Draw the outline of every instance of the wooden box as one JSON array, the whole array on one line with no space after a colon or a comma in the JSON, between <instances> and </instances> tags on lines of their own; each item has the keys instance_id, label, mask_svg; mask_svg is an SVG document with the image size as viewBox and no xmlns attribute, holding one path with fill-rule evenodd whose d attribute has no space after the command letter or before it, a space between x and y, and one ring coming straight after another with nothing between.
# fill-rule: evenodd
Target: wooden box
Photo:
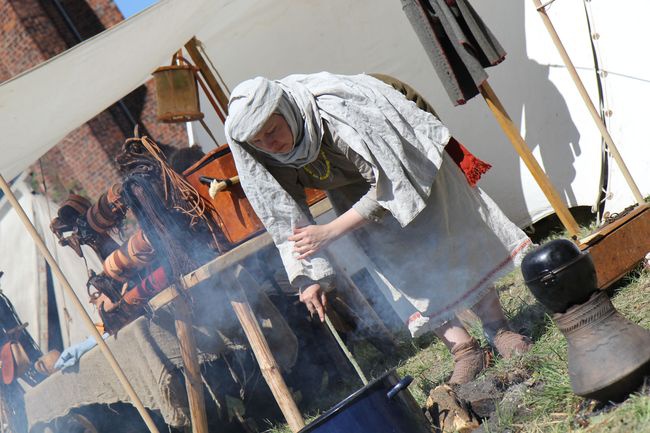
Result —
<instances>
[{"instance_id":1,"label":"wooden box","mask_svg":"<svg viewBox=\"0 0 650 433\"><path fill-rule=\"evenodd\" d=\"M650 205L643 204L624 216L616 220L589 236L581 240L580 248L589 252L594 262L596 268L598 288L605 289L634 268L650 251Z\"/></svg>"},{"instance_id":2,"label":"wooden box","mask_svg":"<svg viewBox=\"0 0 650 433\"><path fill-rule=\"evenodd\" d=\"M233 157L228 145L223 145L207 154L200 160L183 172L186 179L213 208L210 212L212 218L222 231L226 238L233 246L253 237L264 230L263 226L246 197L241 186L236 183L217 193L213 200L209 195L209 184L201 181L202 176L219 179L228 179L237 175ZM326 197L325 192L318 190L306 189L307 202L310 206Z\"/></svg>"}]
</instances>

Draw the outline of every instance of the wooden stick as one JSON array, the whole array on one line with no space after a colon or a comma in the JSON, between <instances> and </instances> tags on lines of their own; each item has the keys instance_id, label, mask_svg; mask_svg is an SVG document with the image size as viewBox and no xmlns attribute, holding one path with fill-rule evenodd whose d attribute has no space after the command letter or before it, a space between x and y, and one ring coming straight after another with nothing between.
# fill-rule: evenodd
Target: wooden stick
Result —
<instances>
[{"instance_id":1,"label":"wooden stick","mask_svg":"<svg viewBox=\"0 0 650 433\"><path fill-rule=\"evenodd\" d=\"M216 103L212 95L207 86L203 81L200 76L197 75L197 81L200 85L203 90L205 95L211 104L215 112L222 122L225 123L225 116L222 112L222 108Z\"/></svg>"},{"instance_id":2,"label":"wooden stick","mask_svg":"<svg viewBox=\"0 0 650 433\"><path fill-rule=\"evenodd\" d=\"M222 110L227 116L228 112L228 98L222 89L217 80L200 53L197 46L197 40L194 36L189 42L185 44L185 48L201 73L205 79L207 84L217 99Z\"/></svg>"},{"instance_id":3,"label":"wooden stick","mask_svg":"<svg viewBox=\"0 0 650 433\"><path fill-rule=\"evenodd\" d=\"M45 258L57 278L62 285L66 294L71 298L89 332L93 336L97 343L100 350L105 357L142 418L151 433L159 433L158 429L138 396L129 381L110 349L104 340L65 276L35 228L22 208L4 177L0 173L0 187L24 224L40 252Z\"/></svg>"},{"instance_id":4,"label":"wooden stick","mask_svg":"<svg viewBox=\"0 0 650 433\"><path fill-rule=\"evenodd\" d=\"M325 321L331 333L334 337L336 341L348 360L352 365L364 385L368 385L368 381L365 375L351 352L346 345L342 340L338 332L327 315L325 317Z\"/></svg>"},{"instance_id":5,"label":"wooden stick","mask_svg":"<svg viewBox=\"0 0 650 433\"><path fill-rule=\"evenodd\" d=\"M565 65L593 119L607 145L608 150L612 155L632 192L637 203L640 204L644 202L643 197L638 187L634 181L613 140L603 121L599 115L569 56L558 35L551 21L546 12L545 6L538 0L532 0L542 20Z\"/></svg>"},{"instance_id":6,"label":"wooden stick","mask_svg":"<svg viewBox=\"0 0 650 433\"><path fill-rule=\"evenodd\" d=\"M221 146L220 145L220 144L214 136L211 131L208 127L204 120L205 119L199 119L200 124L201 124L205 131L211 138L217 147Z\"/></svg>"},{"instance_id":7,"label":"wooden stick","mask_svg":"<svg viewBox=\"0 0 650 433\"><path fill-rule=\"evenodd\" d=\"M579 232L579 226L573 217L537 161L512 121L496 95L487 81L479 86L480 91L490 109L513 146L529 170L540 187L562 223L573 238L576 239Z\"/></svg>"},{"instance_id":8,"label":"wooden stick","mask_svg":"<svg viewBox=\"0 0 650 433\"><path fill-rule=\"evenodd\" d=\"M374 331L380 336L381 340L389 344L396 349L398 345L395 340L393 334L389 331L384 322L370 304L352 279L348 274L345 268L340 262L335 254L328 252L327 257L336 272L337 276L341 278L346 285L348 290L340 292L343 294L348 294L351 301L355 302L357 306L363 310L362 314L367 321L372 323Z\"/></svg>"},{"instance_id":9,"label":"wooden stick","mask_svg":"<svg viewBox=\"0 0 650 433\"><path fill-rule=\"evenodd\" d=\"M192 328L192 317L191 312L187 303L183 296L179 296L174 303L175 326L180 348L183 363L186 388L191 419L192 433L208 433L207 417L206 415L202 379L194 335Z\"/></svg>"},{"instance_id":10,"label":"wooden stick","mask_svg":"<svg viewBox=\"0 0 650 433\"><path fill-rule=\"evenodd\" d=\"M244 292L238 285L238 281L232 281L228 290L231 304L241 325L254 353L261 371L279 406L289 426L294 433L306 426L304 420L281 374L279 365L275 359L256 319Z\"/></svg>"}]
</instances>

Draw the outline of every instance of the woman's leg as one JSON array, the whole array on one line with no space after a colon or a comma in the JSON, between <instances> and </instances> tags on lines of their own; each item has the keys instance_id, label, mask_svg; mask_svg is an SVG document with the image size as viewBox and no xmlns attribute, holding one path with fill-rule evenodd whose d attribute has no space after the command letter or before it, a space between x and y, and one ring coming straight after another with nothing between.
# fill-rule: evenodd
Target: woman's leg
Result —
<instances>
[{"instance_id":1,"label":"woman's leg","mask_svg":"<svg viewBox=\"0 0 650 433\"><path fill-rule=\"evenodd\" d=\"M454 361L454 370L449 381L450 384L461 384L466 383L474 379L481 371L487 367L489 360L486 353L475 339L471 337L458 319L455 318L434 331L436 335L443 341L453 355Z\"/></svg>"},{"instance_id":2,"label":"woman's leg","mask_svg":"<svg viewBox=\"0 0 650 433\"><path fill-rule=\"evenodd\" d=\"M488 292L472 309L472 310L481 320L484 332L486 337L490 343L493 343L494 338L499 330L504 329L509 329L509 325L505 316L498 296L493 286Z\"/></svg>"},{"instance_id":3,"label":"woman's leg","mask_svg":"<svg viewBox=\"0 0 650 433\"><path fill-rule=\"evenodd\" d=\"M435 330L435 334L442 340L449 350L452 350L455 345L470 342L472 338L462 324L456 317Z\"/></svg>"},{"instance_id":4,"label":"woman's leg","mask_svg":"<svg viewBox=\"0 0 650 433\"><path fill-rule=\"evenodd\" d=\"M482 322L484 333L491 345L495 347L502 356L507 359L517 353L523 353L528 351L532 344L528 338L511 330L503 311L501 304L495 289L491 288L488 292L472 309Z\"/></svg>"}]
</instances>

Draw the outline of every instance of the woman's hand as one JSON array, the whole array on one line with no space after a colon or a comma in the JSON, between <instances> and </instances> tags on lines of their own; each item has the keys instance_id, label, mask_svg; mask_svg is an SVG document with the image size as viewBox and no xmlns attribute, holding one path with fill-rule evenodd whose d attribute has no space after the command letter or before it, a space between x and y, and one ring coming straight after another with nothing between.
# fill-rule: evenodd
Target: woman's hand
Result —
<instances>
[{"instance_id":1,"label":"woman's hand","mask_svg":"<svg viewBox=\"0 0 650 433\"><path fill-rule=\"evenodd\" d=\"M299 254L298 259L304 259L312 255L327 245L336 238L335 234L331 231L329 223L324 225L311 225L300 228L294 228L293 235L288 237L288 240L294 242L294 251Z\"/></svg>"},{"instance_id":2,"label":"woman's hand","mask_svg":"<svg viewBox=\"0 0 650 433\"><path fill-rule=\"evenodd\" d=\"M294 234L286 239L295 242L294 249L299 255L297 259L304 259L309 257L339 237L363 225L368 222L353 207L329 223L322 225L311 225L294 229Z\"/></svg>"},{"instance_id":3,"label":"woman's hand","mask_svg":"<svg viewBox=\"0 0 650 433\"><path fill-rule=\"evenodd\" d=\"M320 284L316 283L309 286L300 293L299 300L304 303L312 316L317 313L322 323L325 321L325 315L327 308L327 300L325 292L321 288Z\"/></svg>"}]
</instances>

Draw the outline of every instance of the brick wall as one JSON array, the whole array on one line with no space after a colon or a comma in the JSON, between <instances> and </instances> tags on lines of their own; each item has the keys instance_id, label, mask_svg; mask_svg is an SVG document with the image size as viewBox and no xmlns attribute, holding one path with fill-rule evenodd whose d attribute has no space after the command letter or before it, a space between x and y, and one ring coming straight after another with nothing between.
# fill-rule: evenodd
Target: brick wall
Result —
<instances>
[{"instance_id":1,"label":"brick wall","mask_svg":"<svg viewBox=\"0 0 650 433\"><path fill-rule=\"evenodd\" d=\"M188 146L184 124L160 124L155 120L156 106L154 83L150 81L123 98L123 104L112 106L72 132L32 166L35 188L42 190L43 178L49 195L56 201L64 200L70 191L84 195L93 201L113 183L120 180L114 159L125 139L132 136L133 126L124 111L124 106L155 141L178 147ZM77 34L68 26L53 0L0 0L0 81L4 81L66 50L78 42ZM123 18L112 0L58 0L81 37L86 39L120 22Z\"/></svg>"}]
</instances>

